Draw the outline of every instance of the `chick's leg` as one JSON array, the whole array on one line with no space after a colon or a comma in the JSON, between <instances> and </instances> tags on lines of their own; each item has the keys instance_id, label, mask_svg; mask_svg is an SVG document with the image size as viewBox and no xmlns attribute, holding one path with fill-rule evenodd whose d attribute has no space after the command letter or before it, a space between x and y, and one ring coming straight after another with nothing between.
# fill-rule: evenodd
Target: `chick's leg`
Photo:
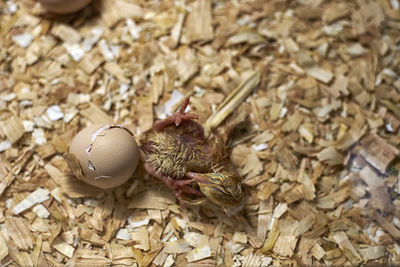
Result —
<instances>
[{"instance_id":1,"label":"chick's leg","mask_svg":"<svg viewBox=\"0 0 400 267\"><path fill-rule=\"evenodd\" d=\"M184 121L189 121L194 119L198 119L199 117L198 115L191 113L185 113L185 110L189 103L191 97L187 97L184 103L181 107L179 111L171 116L163 120L159 120L155 122L153 127L155 131L160 131L164 130L167 126L174 124L178 127L180 123Z\"/></svg>"},{"instance_id":2,"label":"chick's leg","mask_svg":"<svg viewBox=\"0 0 400 267\"><path fill-rule=\"evenodd\" d=\"M203 194L199 191L194 188L192 188L189 184L193 182L193 180L175 180L172 178L168 176L158 173L150 163L145 163L144 166L147 172L151 175L157 178L166 184L173 192L179 203L182 207L186 207L186 206L182 198L182 193L190 194L196 196L203 196Z\"/></svg>"}]
</instances>

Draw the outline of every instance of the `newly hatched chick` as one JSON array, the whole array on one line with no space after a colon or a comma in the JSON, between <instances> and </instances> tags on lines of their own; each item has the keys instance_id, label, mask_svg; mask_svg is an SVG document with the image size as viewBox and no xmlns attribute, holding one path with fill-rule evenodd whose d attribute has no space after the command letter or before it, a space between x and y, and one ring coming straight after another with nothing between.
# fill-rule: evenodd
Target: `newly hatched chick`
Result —
<instances>
[{"instance_id":1,"label":"newly hatched chick","mask_svg":"<svg viewBox=\"0 0 400 267\"><path fill-rule=\"evenodd\" d=\"M185 207L181 194L185 194L199 197L204 196L224 209L229 209L238 207L242 204L245 194L241 184L241 178L227 156L225 150L225 146L220 145L212 140L207 140L204 134L204 130L202 126L194 120L199 118L197 114L185 113L185 109L189 103L189 96L178 112L164 120L156 121L153 127L153 131L149 132L141 142L141 148L145 155L145 168L148 173L154 176L162 181L173 190L174 194L182 206Z\"/></svg>"}]
</instances>

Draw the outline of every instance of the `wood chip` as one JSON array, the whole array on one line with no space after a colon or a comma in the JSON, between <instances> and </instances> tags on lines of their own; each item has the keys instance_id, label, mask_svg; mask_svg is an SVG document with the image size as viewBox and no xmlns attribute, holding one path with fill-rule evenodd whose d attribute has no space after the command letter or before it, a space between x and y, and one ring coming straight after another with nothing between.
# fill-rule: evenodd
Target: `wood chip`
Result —
<instances>
[{"instance_id":1,"label":"wood chip","mask_svg":"<svg viewBox=\"0 0 400 267\"><path fill-rule=\"evenodd\" d=\"M391 237L392 237L396 240L400 240L400 230L399 230L392 224L388 221L381 215L377 212L374 212L374 217L380 226L389 233Z\"/></svg>"},{"instance_id":2,"label":"wood chip","mask_svg":"<svg viewBox=\"0 0 400 267\"><path fill-rule=\"evenodd\" d=\"M39 188L33 192L14 207L12 211L16 215L30 208L35 205L35 204L40 203L48 199L49 199L49 192L47 189Z\"/></svg>"},{"instance_id":3,"label":"wood chip","mask_svg":"<svg viewBox=\"0 0 400 267\"><path fill-rule=\"evenodd\" d=\"M207 0L199 0L201 1L194 2L191 6L191 11L187 18L186 27L188 38L190 42L202 40L200 41L206 41L212 39L213 35L213 29L211 24L212 22L211 5L211 1ZM201 23L198 22L201 21Z\"/></svg>"},{"instance_id":4,"label":"wood chip","mask_svg":"<svg viewBox=\"0 0 400 267\"><path fill-rule=\"evenodd\" d=\"M312 77L324 83L329 83L333 78L334 77L332 73L329 71L319 67L313 67L308 69L307 68L307 73Z\"/></svg>"},{"instance_id":5,"label":"wood chip","mask_svg":"<svg viewBox=\"0 0 400 267\"><path fill-rule=\"evenodd\" d=\"M23 135L25 131L22 121L17 117L11 117L10 119L3 121L0 122L0 127L7 137L8 141L12 144L19 140Z\"/></svg>"},{"instance_id":6,"label":"wood chip","mask_svg":"<svg viewBox=\"0 0 400 267\"><path fill-rule=\"evenodd\" d=\"M18 217L11 217L6 219L5 225L8 232L11 238L15 243L19 249L25 250L32 249L33 247L33 238L32 234L29 229L29 224L25 219Z\"/></svg>"},{"instance_id":7,"label":"wood chip","mask_svg":"<svg viewBox=\"0 0 400 267\"><path fill-rule=\"evenodd\" d=\"M115 1L102 2L101 5L102 13L101 11L101 16L105 23L110 27L114 26L119 20L126 18L140 18L144 15L141 7L133 3L128 2L124 0L113 0Z\"/></svg>"},{"instance_id":8,"label":"wood chip","mask_svg":"<svg viewBox=\"0 0 400 267\"><path fill-rule=\"evenodd\" d=\"M364 260L374 260L383 257L385 254L385 250L386 250L385 246L372 246L374 247L363 248L358 250Z\"/></svg>"},{"instance_id":9,"label":"wood chip","mask_svg":"<svg viewBox=\"0 0 400 267\"><path fill-rule=\"evenodd\" d=\"M59 238L56 238L53 243L52 246L52 247L58 251L62 254L69 258L71 258L72 257L75 250L72 246L68 245L67 243L63 241Z\"/></svg>"},{"instance_id":10,"label":"wood chip","mask_svg":"<svg viewBox=\"0 0 400 267\"><path fill-rule=\"evenodd\" d=\"M370 189L371 197L371 202L373 207L381 211L385 215L390 213L394 211L394 206L390 198L387 186L384 183L383 179L377 175L375 173L369 166L365 166L360 172L359 174L365 183L366 182Z\"/></svg>"},{"instance_id":11,"label":"wood chip","mask_svg":"<svg viewBox=\"0 0 400 267\"><path fill-rule=\"evenodd\" d=\"M138 243L133 247L146 251L150 250L149 235L145 227L140 227L138 230L132 233L132 240Z\"/></svg>"},{"instance_id":12,"label":"wood chip","mask_svg":"<svg viewBox=\"0 0 400 267\"><path fill-rule=\"evenodd\" d=\"M175 200L171 192L163 190L164 191L154 190L148 190L144 192L135 196L129 204L128 208L154 209L158 209L163 210L167 208L169 204L171 204L175 203Z\"/></svg>"},{"instance_id":13,"label":"wood chip","mask_svg":"<svg viewBox=\"0 0 400 267\"><path fill-rule=\"evenodd\" d=\"M8 254L8 248L5 240L2 233L1 232L0 230L0 261L2 261Z\"/></svg>"},{"instance_id":14,"label":"wood chip","mask_svg":"<svg viewBox=\"0 0 400 267\"><path fill-rule=\"evenodd\" d=\"M45 167L46 171L50 176L62 189L62 191L69 195L71 197L79 197L96 196L101 190L85 183L72 176L69 176L63 173L58 169L49 163Z\"/></svg>"},{"instance_id":15,"label":"wood chip","mask_svg":"<svg viewBox=\"0 0 400 267\"><path fill-rule=\"evenodd\" d=\"M118 79L121 83L125 84L129 84L129 80L125 77L124 73L120 66L114 62L108 62L104 65L104 69L109 73Z\"/></svg>"},{"instance_id":16,"label":"wood chip","mask_svg":"<svg viewBox=\"0 0 400 267\"><path fill-rule=\"evenodd\" d=\"M339 246L342 251L352 264L359 264L361 261L361 257L356 250L348 238L345 232L341 231L335 233L333 233L332 236L334 240Z\"/></svg>"},{"instance_id":17,"label":"wood chip","mask_svg":"<svg viewBox=\"0 0 400 267\"><path fill-rule=\"evenodd\" d=\"M173 253L186 253L190 251L191 249L188 242L187 241L183 239L178 239L180 240L170 241L165 243L163 251L166 253L172 254Z\"/></svg>"},{"instance_id":18,"label":"wood chip","mask_svg":"<svg viewBox=\"0 0 400 267\"><path fill-rule=\"evenodd\" d=\"M143 101L137 107L139 119L138 123L139 125L140 133L144 133L151 129L152 129L153 123L153 107L151 101Z\"/></svg>"},{"instance_id":19,"label":"wood chip","mask_svg":"<svg viewBox=\"0 0 400 267\"><path fill-rule=\"evenodd\" d=\"M334 147L327 147L319 152L317 155L318 160L323 161L321 162L326 162L327 164L332 166L344 164L343 163L344 158L343 155L338 152Z\"/></svg>"},{"instance_id":20,"label":"wood chip","mask_svg":"<svg viewBox=\"0 0 400 267\"><path fill-rule=\"evenodd\" d=\"M387 168L394 158L399 155L399 150L389 144L385 140L374 134L370 134L362 139L361 142L360 155L364 157L369 163L381 173L385 173Z\"/></svg>"},{"instance_id":21,"label":"wood chip","mask_svg":"<svg viewBox=\"0 0 400 267\"><path fill-rule=\"evenodd\" d=\"M98 123L113 122L113 119L96 105L92 103L86 108L81 110L80 109L80 114L85 117L89 119L92 123Z\"/></svg>"},{"instance_id":22,"label":"wood chip","mask_svg":"<svg viewBox=\"0 0 400 267\"><path fill-rule=\"evenodd\" d=\"M192 262L207 258L211 256L212 254L211 248L208 246L201 246L203 247L196 248L190 251L189 252L186 257L188 261L188 262Z\"/></svg>"}]
</instances>

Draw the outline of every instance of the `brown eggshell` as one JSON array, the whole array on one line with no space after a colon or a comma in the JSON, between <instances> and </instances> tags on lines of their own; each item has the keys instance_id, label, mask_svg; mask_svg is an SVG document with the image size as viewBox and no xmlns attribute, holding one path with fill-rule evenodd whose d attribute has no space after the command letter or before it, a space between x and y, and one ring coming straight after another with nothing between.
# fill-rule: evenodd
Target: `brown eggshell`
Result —
<instances>
[{"instance_id":1,"label":"brown eggshell","mask_svg":"<svg viewBox=\"0 0 400 267\"><path fill-rule=\"evenodd\" d=\"M75 12L83 8L89 4L92 0L38 0L43 7L49 11L54 13L61 14L67 14Z\"/></svg>"},{"instance_id":2,"label":"brown eggshell","mask_svg":"<svg viewBox=\"0 0 400 267\"><path fill-rule=\"evenodd\" d=\"M107 124L95 124L80 131L74 138L70 146L70 153L75 155L81 166L83 175L82 179L87 183L100 188L105 189L116 187L126 182L132 175L136 169L139 158L139 152L134 138L130 131L122 127L114 125L107 129ZM92 141L92 134L98 133L93 142Z\"/></svg>"}]
</instances>

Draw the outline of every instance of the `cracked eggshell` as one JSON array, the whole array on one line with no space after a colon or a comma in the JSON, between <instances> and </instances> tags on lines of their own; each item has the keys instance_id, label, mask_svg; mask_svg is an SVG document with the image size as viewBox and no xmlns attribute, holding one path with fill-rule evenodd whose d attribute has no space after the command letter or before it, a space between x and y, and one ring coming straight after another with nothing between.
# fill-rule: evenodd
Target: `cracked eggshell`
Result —
<instances>
[{"instance_id":1,"label":"cracked eggshell","mask_svg":"<svg viewBox=\"0 0 400 267\"><path fill-rule=\"evenodd\" d=\"M70 146L69 152L77 158L81 167L83 176L79 178L89 184L104 189L114 188L126 182L133 174L138 164L139 156L138 148L133 135L129 130L119 125L105 124L96 124L88 127L80 131L74 138Z\"/></svg>"},{"instance_id":2,"label":"cracked eggshell","mask_svg":"<svg viewBox=\"0 0 400 267\"><path fill-rule=\"evenodd\" d=\"M67 14L75 12L83 8L91 2L93 0L38 0L43 7L49 11L58 14Z\"/></svg>"}]
</instances>

